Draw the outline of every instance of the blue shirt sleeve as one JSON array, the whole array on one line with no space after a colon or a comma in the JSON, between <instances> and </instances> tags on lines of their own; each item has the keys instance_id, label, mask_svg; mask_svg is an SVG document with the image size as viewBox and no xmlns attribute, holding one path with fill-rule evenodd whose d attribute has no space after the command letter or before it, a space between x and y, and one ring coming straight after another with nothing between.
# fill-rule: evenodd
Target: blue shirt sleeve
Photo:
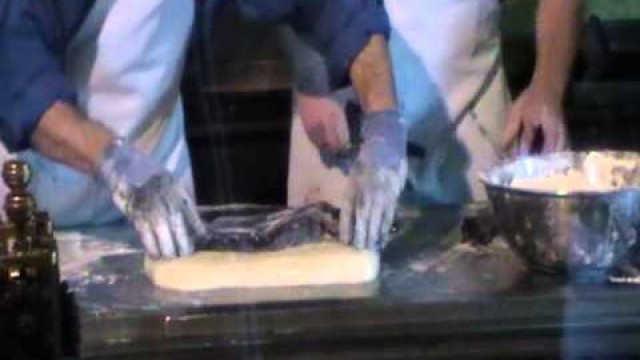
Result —
<instances>
[{"instance_id":1,"label":"blue shirt sleeve","mask_svg":"<svg viewBox=\"0 0 640 360\"><path fill-rule=\"evenodd\" d=\"M28 0L0 0L0 78L2 82L0 93L0 137L10 151L18 151L30 147L31 136L43 114L57 101L75 103L75 93L74 88L65 75L63 69L64 54L69 37L79 25L86 14L90 3L86 0L64 0L60 1Z\"/></svg>"},{"instance_id":2,"label":"blue shirt sleeve","mask_svg":"<svg viewBox=\"0 0 640 360\"><path fill-rule=\"evenodd\" d=\"M240 0L241 7L246 14L258 20L274 22L287 23L306 41L325 57L332 89L338 88L348 84L348 71L353 61L366 45L373 34L379 34L388 37L390 29L389 22L382 0Z\"/></svg>"}]
</instances>

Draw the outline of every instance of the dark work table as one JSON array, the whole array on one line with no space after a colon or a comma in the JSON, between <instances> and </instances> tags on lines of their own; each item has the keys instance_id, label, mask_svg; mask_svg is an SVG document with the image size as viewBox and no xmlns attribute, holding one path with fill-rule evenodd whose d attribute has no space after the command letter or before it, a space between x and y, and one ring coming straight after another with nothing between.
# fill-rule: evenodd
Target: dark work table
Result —
<instances>
[{"instance_id":1,"label":"dark work table","mask_svg":"<svg viewBox=\"0 0 640 360\"><path fill-rule=\"evenodd\" d=\"M376 283L359 286L337 286L256 290L239 290L184 294L155 289L142 273L142 254L130 246L132 232L124 227L80 230L59 235L63 274L74 291L80 309L81 329L80 357L84 359L403 359L433 358L548 359L617 358L640 353L640 290L632 286L621 287L585 281L576 282L564 277L531 273L499 237L484 245L464 239L470 235L460 230L462 209L451 207L407 211L399 235L384 252L382 273Z\"/></svg>"}]
</instances>

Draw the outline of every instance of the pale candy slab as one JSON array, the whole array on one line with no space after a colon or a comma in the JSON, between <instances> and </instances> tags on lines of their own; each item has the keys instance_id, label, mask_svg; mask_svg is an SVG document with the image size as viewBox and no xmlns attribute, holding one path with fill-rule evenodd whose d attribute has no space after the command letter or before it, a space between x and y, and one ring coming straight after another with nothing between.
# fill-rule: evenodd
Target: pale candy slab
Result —
<instances>
[{"instance_id":1,"label":"pale candy slab","mask_svg":"<svg viewBox=\"0 0 640 360\"><path fill-rule=\"evenodd\" d=\"M375 280L379 271L379 255L374 252L358 250L334 241L322 241L324 242L309 243L276 251L256 252L202 251L188 257L166 260L145 259L145 271L155 285L162 288L181 291L203 291L230 288L256 288L351 284L365 283Z\"/></svg>"}]
</instances>

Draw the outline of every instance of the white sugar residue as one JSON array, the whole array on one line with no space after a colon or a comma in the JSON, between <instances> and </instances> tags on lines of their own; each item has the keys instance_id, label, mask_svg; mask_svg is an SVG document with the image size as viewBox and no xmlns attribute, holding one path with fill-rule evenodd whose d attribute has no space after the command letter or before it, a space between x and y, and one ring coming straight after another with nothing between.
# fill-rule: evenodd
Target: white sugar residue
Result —
<instances>
[{"instance_id":1,"label":"white sugar residue","mask_svg":"<svg viewBox=\"0 0 640 360\"><path fill-rule=\"evenodd\" d=\"M131 235L129 230L125 229L121 229L111 228L103 234L99 233L73 232L60 232L56 233L56 237L58 246L60 261L60 267L61 279L66 280L75 279L87 276L91 265L97 262L102 258L106 256L132 253L142 251L131 245Z\"/></svg>"},{"instance_id":2,"label":"white sugar residue","mask_svg":"<svg viewBox=\"0 0 640 360\"><path fill-rule=\"evenodd\" d=\"M616 158L595 152L588 154L581 167L577 168L568 167L564 169L545 176L530 178L515 178L511 184L513 188L524 190L562 194L582 192L609 192L637 185L640 170L636 161Z\"/></svg>"}]
</instances>

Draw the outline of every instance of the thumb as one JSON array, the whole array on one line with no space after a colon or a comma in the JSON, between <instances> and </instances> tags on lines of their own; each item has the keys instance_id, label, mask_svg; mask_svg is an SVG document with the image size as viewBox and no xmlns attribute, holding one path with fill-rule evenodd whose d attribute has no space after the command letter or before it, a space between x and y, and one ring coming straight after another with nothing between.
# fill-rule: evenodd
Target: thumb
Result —
<instances>
[{"instance_id":1,"label":"thumb","mask_svg":"<svg viewBox=\"0 0 640 360\"><path fill-rule=\"evenodd\" d=\"M518 100L512 107L508 115L506 124L503 132L502 143L503 150L507 150L512 147L513 147L521 131L522 123L521 105Z\"/></svg>"},{"instance_id":2,"label":"thumb","mask_svg":"<svg viewBox=\"0 0 640 360\"><path fill-rule=\"evenodd\" d=\"M334 129L338 143L338 151L344 151L348 150L351 145L350 142L350 134L346 116L344 111L340 110L335 115L335 120Z\"/></svg>"}]
</instances>

